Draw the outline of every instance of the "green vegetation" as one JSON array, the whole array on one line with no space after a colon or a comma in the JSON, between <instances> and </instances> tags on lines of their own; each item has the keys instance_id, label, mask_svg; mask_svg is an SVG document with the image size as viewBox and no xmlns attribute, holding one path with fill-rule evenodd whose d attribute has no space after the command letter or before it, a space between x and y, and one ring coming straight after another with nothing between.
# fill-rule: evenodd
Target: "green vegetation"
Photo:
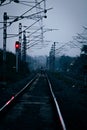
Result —
<instances>
[{"instance_id":1,"label":"green vegetation","mask_svg":"<svg viewBox=\"0 0 87 130\"><path fill-rule=\"evenodd\" d=\"M4 51L0 50L0 82L4 82L2 81L4 80L9 83L14 82L20 80L28 75L29 75L29 71L28 64L26 63L22 63L24 62L20 61L20 67L18 68L20 68L18 73L16 73L16 57L13 53L9 52L6 53L6 64L5 62L6 67L4 69L3 58L3 52Z\"/></svg>"},{"instance_id":2,"label":"green vegetation","mask_svg":"<svg viewBox=\"0 0 87 130\"><path fill-rule=\"evenodd\" d=\"M73 80L72 82L71 78L67 77L64 73L60 72L55 73L53 74L59 79L57 80L62 80L67 84L73 84Z\"/></svg>"},{"instance_id":3,"label":"green vegetation","mask_svg":"<svg viewBox=\"0 0 87 130\"><path fill-rule=\"evenodd\" d=\"M55 75L59 80L63 80L65 83L78 86L79 87L86 87L87 89L87 45L84 45L81 50L81 52L80 56L76 57L61 56L58 60L56 57L56 66Z\"/></svg>"}]
</instances>

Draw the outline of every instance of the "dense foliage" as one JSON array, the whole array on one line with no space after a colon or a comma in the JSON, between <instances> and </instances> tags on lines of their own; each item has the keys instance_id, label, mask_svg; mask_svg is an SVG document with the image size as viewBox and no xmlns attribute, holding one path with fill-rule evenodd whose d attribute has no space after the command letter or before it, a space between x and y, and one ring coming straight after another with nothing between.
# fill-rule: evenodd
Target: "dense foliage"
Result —
<instances>
[{"instance_id":1,"label":"dense foliage","mask_svg":"<svg viewBox=\"0 0 87 130\"><path fill-rule=\"evenodd\" d=\"M20 62L19 71L20 72L16 73L16 57L13 53L9 52L6 53L6 60L5 67L4 69L3 58L3 52L4 51L0 50L0 81L3 81L3 77L5 77L6 82L13 82L17 80L21 80L19 79L24 78L28 73L29 75L29 71L28 64L21 61Z\"/></svg>"}]
</instances>

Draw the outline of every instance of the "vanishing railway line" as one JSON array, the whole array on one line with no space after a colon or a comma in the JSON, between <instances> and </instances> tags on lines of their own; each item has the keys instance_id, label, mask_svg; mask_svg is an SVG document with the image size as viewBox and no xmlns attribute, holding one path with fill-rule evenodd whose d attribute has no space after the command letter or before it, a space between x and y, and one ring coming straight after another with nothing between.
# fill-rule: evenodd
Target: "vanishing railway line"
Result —
<instances>
[{"instance_id":1,"label":"vanishing railway line","mask_svg":"<svg viewBox=\"0 0 87 130\"><path fill-rule=\"evenodd\" d=\"M15 130L19 129L24 130L49 130L58 130L56 129L62 130L66 130L66 127L61 113L59 107L58 103L56 100L56 98L53 92L51 84L46 74L39 74L36 76L22 89L8 101L7 102L0 110L0 130Z\"/></svg>"}]
</instances>

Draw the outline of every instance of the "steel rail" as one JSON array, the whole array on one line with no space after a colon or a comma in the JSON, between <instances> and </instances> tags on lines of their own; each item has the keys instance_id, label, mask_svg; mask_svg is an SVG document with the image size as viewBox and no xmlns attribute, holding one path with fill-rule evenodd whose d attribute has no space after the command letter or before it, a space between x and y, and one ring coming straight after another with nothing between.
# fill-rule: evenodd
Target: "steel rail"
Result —
<instances>
[{"instance_id":1,"label":"steel rail","mask_svg":"<svg viewBox=\"0 0 87 130\"><path fill-rule=\"evenodd\" d=\"M56 107L57 113L59 117L61 125L63 130L67 130L66 127L64 120L59 107L58 101L57 101L53 91L52 88L52 86L49 79L48 80L48 76L46 74L47 79L50 89L51 94Z\"/></svg>"},{"instance_id":2,"label":"steel rail","mask_svg":"<svg viewBox=\"0 0 87 130\"><path fill-rule=\"evenodd\" d=\"M15 101L16 98L21 94L22 94L23 91L29 87L30 87L30 86L38 77L38 73L33 79L32 78L30 82L29 80L29 83L28 83L17 93L10 98L0 109L0 113L1 115L2 111L4 111L11 103Z\"/></svg>"}]
</instances>

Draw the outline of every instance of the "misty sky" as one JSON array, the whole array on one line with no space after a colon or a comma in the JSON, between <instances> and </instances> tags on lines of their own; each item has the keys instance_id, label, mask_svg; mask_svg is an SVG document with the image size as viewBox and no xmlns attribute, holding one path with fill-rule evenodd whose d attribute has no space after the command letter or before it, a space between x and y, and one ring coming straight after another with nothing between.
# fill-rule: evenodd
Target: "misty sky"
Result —
<instances>
[{"instance_id":1,"label":"misty sky","mask_svg":"<svg viewBox=\"0 0 87 130\"><path fill-rule=\"evenodd\" d=\"M77 33L81 33L83 31L83 27L81 26L86 26L87 28L87 0L47 0L47 8L51 8L52 7L53 9L47 12L47 19L44 19L44 23L45 28L58 29L60 30L55 31L47 32L44 34L45 38L45 40L53 41L52 43L51 41L48 45L43 45L43 49L42 47L34 47L27 50L27 54L32 55L48 55L49 53L50 48L53 43L53 42L58 42L56 45L56 48L60 47L61 45L73 40L73 38L71 38L77 34ZM29 7L19 4L17 4L13 2L10 2L12 3L1 7L0 8L0 22L4 20L3 19L3 13L6 12L9 14L7 15L13 16L17 15L19 16L25 12ZM61 54L65 53L65 54L73 56L79 54L79 52L78 48L74 49L76 48L73 49L67 46L66 47L66 48L62 50ZM15 52L15 50L14 45L16 40L18 40L18 37L14 38L11 38L7 39L7 50L14 52ZM18 33L18 24L19 22L12 24L8 29L7 33ZM4 30L0 29L0 48L4 47L3 46L3 31ZM21 21L23 25L27 25L32 21L25 19ZM0 28L1 27L4 26L0 23ZM8 1L10 0L6 0ZM21 1L23 0L19 0Z\"/></svg>"}]
</instances>

